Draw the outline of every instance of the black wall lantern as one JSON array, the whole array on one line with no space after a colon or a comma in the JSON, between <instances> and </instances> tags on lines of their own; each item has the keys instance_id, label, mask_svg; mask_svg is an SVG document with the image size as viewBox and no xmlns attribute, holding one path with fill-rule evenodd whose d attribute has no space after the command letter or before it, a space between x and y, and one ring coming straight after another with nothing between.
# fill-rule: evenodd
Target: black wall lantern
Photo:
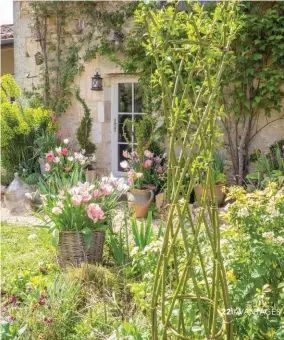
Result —
<instances>
[{"instance_id":1,"label":"black wall lantern","mask_svg":"<svg viewBox=\"0 0 284 340\"><path fill-rule=\"evenodd\" d=\"M98 70L99 72L99 69L95 69L96 73L92 78L92 86L91 90L100 91L104 90L103 89L102 84L102 80L103 78L99 75Z\"/></svg>"}]
</instances>

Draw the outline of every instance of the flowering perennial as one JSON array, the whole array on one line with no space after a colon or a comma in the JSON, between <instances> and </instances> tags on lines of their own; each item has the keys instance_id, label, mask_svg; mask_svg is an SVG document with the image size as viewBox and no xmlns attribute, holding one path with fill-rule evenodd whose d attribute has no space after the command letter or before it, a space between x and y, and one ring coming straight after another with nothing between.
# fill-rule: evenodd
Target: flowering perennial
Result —
<instances>
[{"instance_id":1,"label":"flowering perennial","mask_svg":"<svg viewBox=\"0 0 284 340\"><path fill-rule=\"evenodd\" d=\"M127 160L121 161L120 166L127 172L128 178L128 182L130 186L140 189L143 187L143 184L153 184L157 186L161 186L165 172L165 162L166 154L159 156L155 156L153 152L146 150L144 153L143 158L142 165L139 159L138 155L136 151L131 152L123 151L123 155Z\"/></svg>"},{"instance_id":2,"label":"flowering perennial","mask_svg":"<svg viewBox=\"0 0 284 340\"><path fill-rule=\"evenodd\" d=\"M123 178L118 179L112 176L107 177L103 177L101 181L98 180L93 183L86 182L84 183L79 182L74 186L69 189L62 190L56 195L51 194L45 195L41 195L42 201L42 209L49 218L47 222L56 241L59 231L74 231L83 232L84 236L89 237L92 230L104 230L111 225L111 221L119 200L122 194L126 193L129 187L125 182Z\"/></svg>"}]
</instances>

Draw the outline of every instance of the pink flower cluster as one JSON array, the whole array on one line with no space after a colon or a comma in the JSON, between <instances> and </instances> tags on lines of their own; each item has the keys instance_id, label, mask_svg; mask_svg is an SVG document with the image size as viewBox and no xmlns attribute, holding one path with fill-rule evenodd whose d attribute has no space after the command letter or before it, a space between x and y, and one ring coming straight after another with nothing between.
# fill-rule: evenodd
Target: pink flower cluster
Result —
<instances>
[{"instance_id":1,"label":"pink flower cluster","mask_svg":"<svg viewBox=\"0 0 284 340\"><path fill-rule=\"evenodd\" d=\"M143 176L144 180L149 180L149 176L153 182L156 182L158 177L165 172L165 168L161 165L166 155L160 156L154 156L154 153L149 150L145 150L143 157L143 163L139 165L139 158L136 152L129 153L128 151L124 151L123 156L128 159L123 161L119 164L124 170L128 171L128 183L131 185L141 185L141 179ZM142 172L137 172L138 168L142 170Z\"/></svg>"},{"instance_id":2,"label":"pink flower cluster","mask_svg":"<svg viewBox=\"0 0 284 340\"><path fill-rule=\"evenodd\" d=\"M114 200L129 189L128 185L125 183L124 179L118 179L111 176L109 177L103 177L101 181L94 184L91 184L87 182L83 183L78 182L77 186L72 187L68 192L60 192L58 196L56 201L55 206L52 207L51 211L53 215L58 215L62 214L65 208L68 214L68 209L72 209L72 207L80 206L84 207L84 204L89 203L86 207L86 211L89 218L90 218L95 222L104 218L104 213L103 208L99 205L103 205L107 199L109 195L114 195L109 199ZM46 206L46 197L44 203Z\"/></svg>"},{"instance_id":3,"label":"pink flower cluster","mask_svg":"<svg viewBox=\"0 0 284 340\"><path fill-rule=\"evenodd\" d=\"M52 165L56 165L57 164L61 166L64 170L65 172L69 172L72 168L72 167L76 161L77 162L82 166L83 166L89 162L88 157L84 156L85 151L83 150L79 153L76 152L72 155L70 151L67 147L61 148L63 147L61 147L55 148L55 151L50 151L50 152L46 154L46 158L47 162L45 165L45 171L48 172L52 170ZM67 146L68 145L69 141L68 139L64 139L63 143Z\"/></svg>"},{"instance_id":4,"label":"pink flower cluster","mask_svg":"<svg viewBox=\"0 0 284 340\"><path fill-rule=\"evenodd\" d=\"M134 169L130 169L128 172L128 183L132 186L137 178L138 180L142 178L143 177L143 173L139 172L136 172Z\"/></svg>"}]
</instances>

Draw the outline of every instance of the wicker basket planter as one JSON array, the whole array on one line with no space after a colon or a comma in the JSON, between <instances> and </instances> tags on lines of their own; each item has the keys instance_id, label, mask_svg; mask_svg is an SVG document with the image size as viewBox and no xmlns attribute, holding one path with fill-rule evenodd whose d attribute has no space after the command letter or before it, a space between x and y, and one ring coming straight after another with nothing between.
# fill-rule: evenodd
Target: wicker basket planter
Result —
<instances>
[{"instance_id":1,"label":"wicker basket planter","mask_svg":"<svg viewBox=\"0 0 284 340\"><path fill-rule=\"evenodd\" d=\"M89 250L87 249L85 240L83 234L79 232L65 231L59 232L59 244L58 242L59 253L57 259L58 263L60 267L64 267L71 266L80 267L82 263L100 263L102 260L104 243L105 239L105 231L93 231Z\"/></svg>"}]
</instances>

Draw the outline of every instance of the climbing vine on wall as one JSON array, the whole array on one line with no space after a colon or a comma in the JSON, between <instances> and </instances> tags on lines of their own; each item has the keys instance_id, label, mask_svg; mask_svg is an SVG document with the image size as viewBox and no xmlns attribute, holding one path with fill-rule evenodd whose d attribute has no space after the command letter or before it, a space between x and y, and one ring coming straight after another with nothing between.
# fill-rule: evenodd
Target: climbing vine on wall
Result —
<instances>
[{"instance_id":1,"label":"climbing vine on wall","mask_svg":"<svg viewBox=\"0 0 284 340\"><path fill-rule=\"evenodd\" d=\"M224 101L228 115L222 119L228 143L234 170L238 184L242 185L246 174L249 160L248 150L251 143L255 136L269 125L277 120L283 124L284 114L271 118L270 117L273 110L280 111L284 94L282 86L284 82L284 9L282 3L272 2L243 2L241 9L245 24L238 34L233 44L235 56L235 61L232 65L231 70L227 72L224 83ZM266 117L266 122L262 124L259 123L259 118L263 111Z\"/></svg>"},{"instance_id":2,"label":"climbing vine on wall","mask_svg":"<svg viewBox=\"0 0 284 340\"><path fill-rule=\"evenodd\" d=\"M84 62L95 59L98 53L106 55L112 60L119 62L116 58L116 52L124 38L122 30L124 24L128 18L132 15L137 3L118 3L112 4L104 2L79 2L51 1L49 2L31 2L29 5L29 13L32 19L31 27L35 40L39 42L42 58L40 77L40 84L36 91L45 107L49 107L59 114L64 113L71 104L71 100L74 90L74 82L76 75L81 74L84 70Z\"/></svg>"}]
</instances>

